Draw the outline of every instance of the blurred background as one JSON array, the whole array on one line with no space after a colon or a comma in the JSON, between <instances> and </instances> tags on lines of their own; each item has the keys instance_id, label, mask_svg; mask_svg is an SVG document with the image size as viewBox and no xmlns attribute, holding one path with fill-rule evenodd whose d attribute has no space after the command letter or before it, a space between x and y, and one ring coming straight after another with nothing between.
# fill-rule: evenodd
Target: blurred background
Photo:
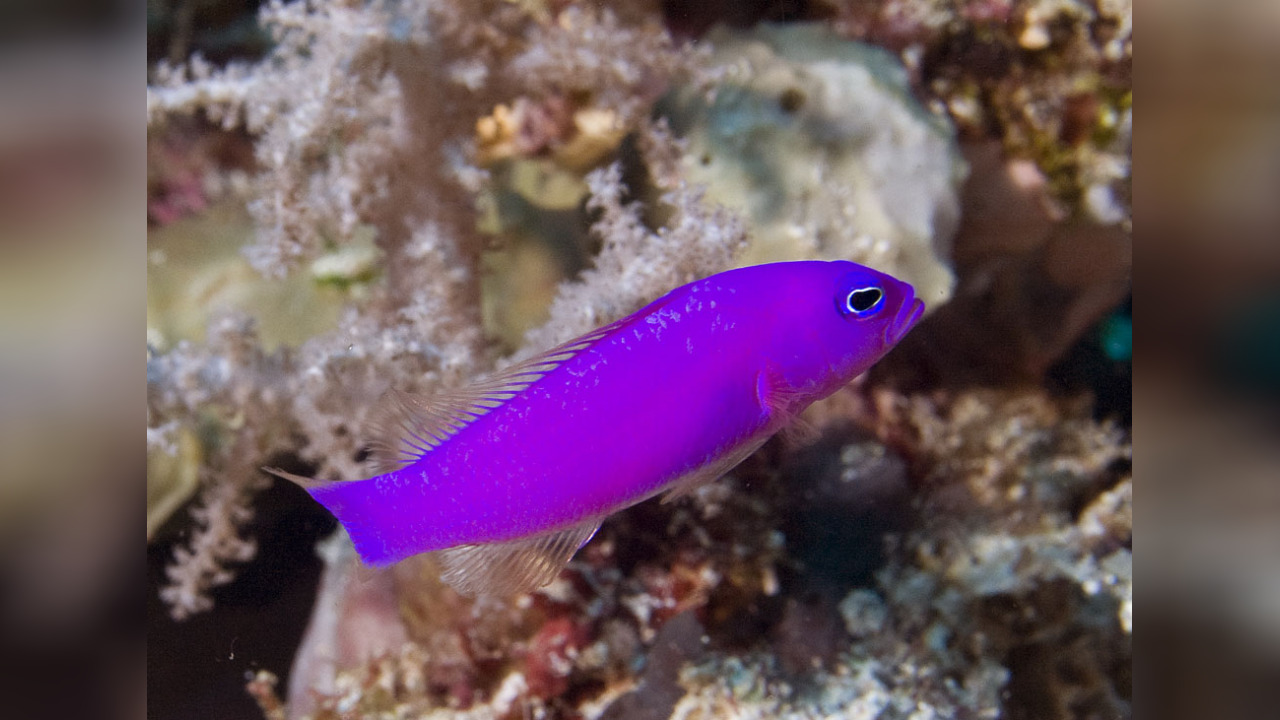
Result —
<instances>
[{"instance_id":1,"label":"blurred background","mask_svg":"<svg viewBox=\"0 0 1280 720\"><path fill-rule=\"evenodd\" d=\"M0 653L5 717L142 717L145 713L141 486L146 467L129 419L140 412L142 373L137 318L144 301L145 198L144 7L120 2L19 2L0 7L0 489ZM1139 708L1152 717L1262 717L1275 712L1280 678L1280 81L1280 3L1268 0L1168 1L1142 6L1142 132L1136 136L1135 218L1143 252L1143 320L1135 353L1144 370L1134 392L1140 475L1141 571Z\"/></svg>"},{"instance_id":2,"label":"blurred background","mask_svg":"<svg viewBox=\"0 0 1280 720\"><path fill-rule=\"evenodd\" d=\"M4 717L142 717L145 712L145 640L143 628L142 487L145 464L132 418L142 419L142 348L138 322L145 297L145 121L143 8L137 3L89 0L19 1L0 4L0 659Z\"/></svg>"},{"instance_id":3,"label":"blurred background","mask_svg":"<svg viewBox=\"0 0 1280 720\"><path fill-rule=\"evenodd\" d=\"M1141 25L1144 39L1142 131L1134 142L1141 181L1135 184L1135 217L1141 230L1143 313L1135 352L1144 368L1134 390L1137 465L1150 491L1140 504L1142 576L1142 698L1150 715L1260 717L1274 713L1280 669L1280 82L1280 2L1188 2L1184 0L1143 6Z\"/></svg>"}]
</instances>

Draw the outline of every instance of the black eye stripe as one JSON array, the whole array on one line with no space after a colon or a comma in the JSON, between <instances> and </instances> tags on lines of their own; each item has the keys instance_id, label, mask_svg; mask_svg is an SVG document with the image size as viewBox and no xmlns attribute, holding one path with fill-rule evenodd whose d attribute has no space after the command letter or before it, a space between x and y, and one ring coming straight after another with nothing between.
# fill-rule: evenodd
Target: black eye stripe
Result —
<instances>
[{"instance_id":1,"label":"black eye stripe","mask_svg":"<svg viewBox=\"0 0 1280 720\"><path fill-rule=\"evenodd\" d=\"M848 311L857 315L861 315L876 310L883 300L884 294L880 287L871 286L858 288L850 292L846 298L846 307Z\"/></svg>"}]
</instances>

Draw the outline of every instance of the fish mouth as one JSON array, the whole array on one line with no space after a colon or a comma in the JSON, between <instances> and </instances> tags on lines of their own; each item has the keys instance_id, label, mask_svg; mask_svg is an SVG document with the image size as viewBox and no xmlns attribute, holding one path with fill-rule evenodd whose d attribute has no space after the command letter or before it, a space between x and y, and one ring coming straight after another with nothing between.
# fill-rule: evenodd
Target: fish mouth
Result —
<instances>
[{"instance_id":1,"label":"fish mouth","mask_svg":"<svg viewBox=\"0 0 1280 720\"><path fill-rule=\"evenodd\" d=\"M921 317L925 308L923 301L918 298L912 298L911 303L903 303L896 317L886 330L885 337L887 344L891 346L897 343L911 330Z\"/></svg>"}]
</instances>

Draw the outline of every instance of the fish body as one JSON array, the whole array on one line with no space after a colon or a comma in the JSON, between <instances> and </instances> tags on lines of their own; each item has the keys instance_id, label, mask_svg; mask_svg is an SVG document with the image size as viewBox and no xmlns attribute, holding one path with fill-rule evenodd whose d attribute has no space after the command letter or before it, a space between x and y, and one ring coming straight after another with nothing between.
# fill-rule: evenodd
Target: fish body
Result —
<instances>
[{"instance_id":1,"label":"fish body","mask_svg":"<svg viewBox=\"0 0 1280 720\"><path fill-rule=\"evenodd\" d=\"M442 551L446 580L468 594L521 591L550 581L609 514L665 491L683 492L726 472L813 402L835 392L882 357L918 320L924 308L909 284L849 261L808 261L753 266L714 275L676 289L633 314L480 383L475 388L434 398L394 395L381 446L386 473L361 481L305 484L313 497L336 515L348 531L363 562L385 566L422 552Z\"/></svg>"}]
</instances>

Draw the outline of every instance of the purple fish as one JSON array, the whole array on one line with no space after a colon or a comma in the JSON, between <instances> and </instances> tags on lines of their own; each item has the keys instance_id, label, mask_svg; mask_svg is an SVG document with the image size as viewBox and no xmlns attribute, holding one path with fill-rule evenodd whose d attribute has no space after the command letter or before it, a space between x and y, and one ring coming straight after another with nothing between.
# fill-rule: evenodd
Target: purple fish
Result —
<instances>
[{"instance_id":1,"label":"purple fish","mask_svg":"<svg viewBox=\"0 0 1280 720\"><path fill-rule=\"evenodd\" d=\"M508 594L540 587L554 579L575 552L590 539L606 516L665 491L676 496L717 478L739 463L814 401L827 397L873 365L915 325L925 307L909 284L849 261L808 261L761 265L728 271L677 288L637 312L467 388L430 397L390 392L374 453L383 474L360 481L324 482L271 470L302 485L341 521L366 565L385 566L419 553L439 551L445 581L465 594Z\"/></svg>"}]
</instances>

